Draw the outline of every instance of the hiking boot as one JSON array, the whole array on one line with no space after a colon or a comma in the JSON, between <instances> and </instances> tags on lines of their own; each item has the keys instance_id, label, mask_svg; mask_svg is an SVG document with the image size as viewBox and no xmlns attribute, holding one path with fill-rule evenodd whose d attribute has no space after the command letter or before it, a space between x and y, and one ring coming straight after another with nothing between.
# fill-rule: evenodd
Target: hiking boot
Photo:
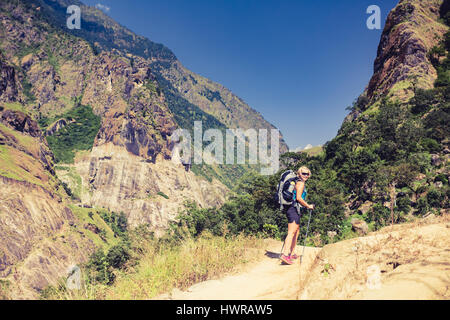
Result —
<instances>
[{"instance_id":1,"label":"hiking boot","mask_svg":"<svg viewBox=\"0 0 450 320\"><path fill-rule=\"evenodd\" d=\"M289 256L285 256L283 253L280 257L280 258L284 264L292 265L293 263Z\"/></svg>"}]
</instances>

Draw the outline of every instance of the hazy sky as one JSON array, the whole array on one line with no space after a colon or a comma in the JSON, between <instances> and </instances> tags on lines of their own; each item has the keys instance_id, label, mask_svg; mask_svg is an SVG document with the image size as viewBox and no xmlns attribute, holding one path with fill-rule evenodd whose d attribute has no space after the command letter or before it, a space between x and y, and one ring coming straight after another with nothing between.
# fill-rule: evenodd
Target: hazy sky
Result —
<instances>
[{"instance_id":1,"label":"hazy sky","mask_svg":"<svg viewBox=\"0 0 450 320\"><path fill-rule=\"evenodd\" d=\"M399 2L392 0L333 0L309 1L217 0L81 0L88 5L100 4L107 14L136 33L169 47L187 68L225 86L259 112L270 122L279 128L290 148L322 144L333 138L347 113L345 109L364 90L373 72L373 64L385 19L388 13ZM370 5L378 5L381 10L382 23L381 30L369 30L365 24L370 15L365 12Z\"/></svg>"}]
</instances>

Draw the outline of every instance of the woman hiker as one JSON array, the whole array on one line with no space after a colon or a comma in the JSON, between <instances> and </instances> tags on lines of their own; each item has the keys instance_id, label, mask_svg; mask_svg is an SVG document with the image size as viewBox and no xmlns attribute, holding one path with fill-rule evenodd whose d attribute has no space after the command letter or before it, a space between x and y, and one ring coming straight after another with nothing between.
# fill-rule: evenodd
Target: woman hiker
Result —
<instances>
[{"instance_id":1,"label":"woman hiker","mask_svg":"<svg viewBox=\"0 0 450 320\"><path fill-rule=\"evenodd\" d=\"M284 249L280 257L280 258L284 263L289 265L293 264L293 260L297 259L299 257L294 253L296 247L299 234L300 230L300 221L301 209L305 208L308 209L314 209L314 205L310 205L305 201L307 193L305 185L306 181L310 178L311 172L308 168L303 166L298 169L297 173L298 179L295 188L296 200L287 210L286 214L288 221L288 233L285 239L283 249Z\"/></svg>"}]
</instances>

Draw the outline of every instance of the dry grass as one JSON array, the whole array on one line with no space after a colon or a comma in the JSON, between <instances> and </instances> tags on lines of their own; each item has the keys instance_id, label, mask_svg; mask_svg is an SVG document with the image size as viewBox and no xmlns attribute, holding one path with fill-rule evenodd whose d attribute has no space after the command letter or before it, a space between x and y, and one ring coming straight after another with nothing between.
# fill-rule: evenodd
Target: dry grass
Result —
<instances>
[{"instance_id":1,"label":"dry grass","mask_svg":"<svg viewBox=\"0 0 450 320\"><path fill-rule=\"evenodd\" d=\"M368 279L368 271L370 267L377 266L381 273L381 282L396 290L401 290L402 286L406 286L403 279L409 280L408 284L414 291L421 282L432 288L434 298L443 298L448 299L448 294L443 292L445 285L449 284L448 264L450 265L448 246L449 242L446 230L450 227L450 215L445 215L416 220L411 223L386 227L365 237L348 240L326 246L322 249L309 273L310 277L300 289L299 297L308 293L308 298L315 299L341 299L362 298L368 291L366 283ZM404 291L405 297L410 297L412 292ZM420 292L413 292L417 297L421 297ZM423 297L430 297L428 291ZM426 278L421 274L425 272Z\"/></svg>"},{"instance_id":2,"label":"dry grass","mask_svg":"<svg viewBox=\"0 0 450 320\"><path fill-rule=\"evenodd\" d=\"M260 250L263 246L263 240L253 237L238 236L234 237L215 237L205 234L197 239L187 239L182 244L164 247L156 245L155 241L142 241L137 245L141 254L138 264L133 267L129 267L127 271L118 273L114 284L110 286L99 284L92 285L86 284L80 291L69 291L65 289L58 290L52 294L51 299L87 300L119 300L124 299L143 300L153 298L163 293L168 293L174 288L185 289L196 283L215 278L232 271L243 264L255 260L257 256L261 256Z\"/></svg>"}]
</instances>

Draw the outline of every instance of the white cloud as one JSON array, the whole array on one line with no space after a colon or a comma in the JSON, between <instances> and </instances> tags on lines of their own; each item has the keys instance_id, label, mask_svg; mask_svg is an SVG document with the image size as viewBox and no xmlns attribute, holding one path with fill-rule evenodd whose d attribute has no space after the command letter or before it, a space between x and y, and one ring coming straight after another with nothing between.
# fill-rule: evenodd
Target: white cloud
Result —
<instances>
[{"instance_id":1,"label":"white cloud","mask_svg":"<svg viewBox=\"0 0 450 320\"><path fill-rule=\"evenodd\" d=\"M109 12L111 8L107 6L100 3L97 3L95 6L96 8L101 10L107 13L108 12Z\"/></svg>"}]
</instances>

